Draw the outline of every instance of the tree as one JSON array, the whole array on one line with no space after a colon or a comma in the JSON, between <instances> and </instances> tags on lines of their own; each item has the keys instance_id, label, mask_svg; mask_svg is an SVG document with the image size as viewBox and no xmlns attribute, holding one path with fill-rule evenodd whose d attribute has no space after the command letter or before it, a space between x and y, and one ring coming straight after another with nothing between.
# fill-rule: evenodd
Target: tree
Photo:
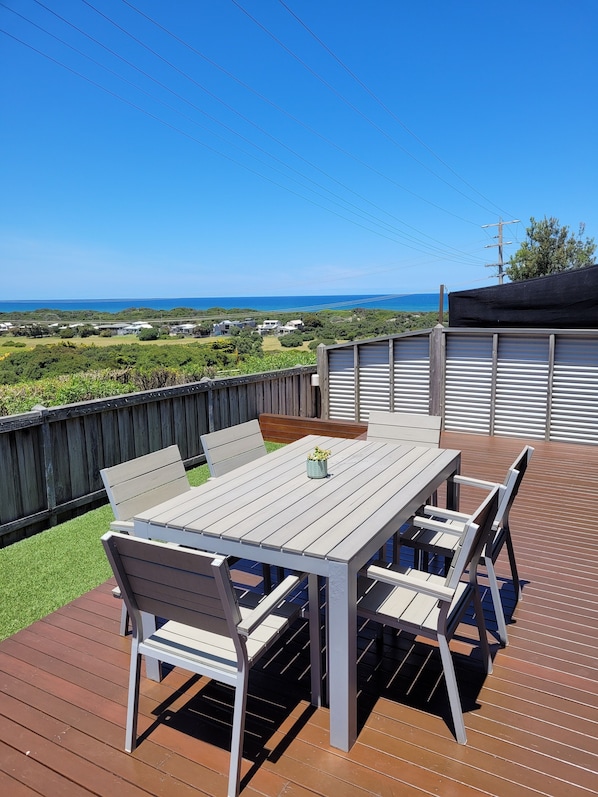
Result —
<instances>
[{"instance_id":1,"label":"tree","mask_svg":"<svg viewBox=\"0 0 598 797\"><path fill-rule=\"evenodd\" d=\"M301 333L297 332L294 332L283 335L280 339L281 346L288 348L292 348L301 346L303 342L303 337Z\"/></svg>"},{"instance_id":2,"label":"tree","mask_svg":"<svg viewBox=\"0 0 598 797\"><path fill-rule=\"evenodd\" d=\"M519 249L510 259L504 273L513 281L518 281L583 267L591 264L596 247L593 238L584 238L585 224L580 223L578 237L571 233L566 225L561 226L558 219L551 217L538 221L533 216L526 231L527 237Z\"/></svg>"},{"instance_id":3,"label":"tree","mask_svg":"<svg viewBox=\"0 0 598 797\"><path fill-rule=\"evenodd\" d=\"M160 336L159 329L152 327L150 328L140 328L138 335L138 339L141 341L150 341L157 340Z\"/></svg>"}]
</instances>

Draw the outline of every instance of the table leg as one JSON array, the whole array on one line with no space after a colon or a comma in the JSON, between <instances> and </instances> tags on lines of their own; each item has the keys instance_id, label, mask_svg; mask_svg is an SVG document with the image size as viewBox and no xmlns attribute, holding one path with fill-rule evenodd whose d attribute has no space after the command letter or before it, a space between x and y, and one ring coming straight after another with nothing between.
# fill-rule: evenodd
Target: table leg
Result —
<instances>
[{"instance_id":1,"label":"table leg","mask_svg":"<svg viewBox=\"0 0 598 797\"><path fill-rule=\"evenodd\" d=\"M322 646L320 616L320 602L319 579L318 575L310 574L308 577L308 597L310 648L311 676L311 704L318 707L322 706Z\"/></svg>"},{"instance_id":2,"label":"table leg","mask_svg":"<svg viewBox=\"0 0 598 797\"><path fill-rule=\"evenodd\" d=\"M357 577L346 564L331 562L327 591L328 614L329 671L328 676L330 715L330 745L345 751L349 751L357 737L357 616L356 612L357 584Z\"/></svg>"}]
</instances>

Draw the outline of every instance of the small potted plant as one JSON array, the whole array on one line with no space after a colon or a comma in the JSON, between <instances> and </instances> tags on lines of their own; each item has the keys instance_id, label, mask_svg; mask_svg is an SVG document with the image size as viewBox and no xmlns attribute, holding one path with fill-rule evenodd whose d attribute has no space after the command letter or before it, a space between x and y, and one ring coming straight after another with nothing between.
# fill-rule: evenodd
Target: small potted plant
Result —
<instances>
[{"instance_id":1,"label":"small potted plant","mask_svg":"<svg viewBox=\"0 0 598 797\"><path fill-rule=\"evenodd\" d=\"M307 461L307 474L309 478L324 478L328 475L327 464L328 459L331 453L329 450L322 449L316 446L314 450L308 454Z\"/></svg>"}]
</instances>

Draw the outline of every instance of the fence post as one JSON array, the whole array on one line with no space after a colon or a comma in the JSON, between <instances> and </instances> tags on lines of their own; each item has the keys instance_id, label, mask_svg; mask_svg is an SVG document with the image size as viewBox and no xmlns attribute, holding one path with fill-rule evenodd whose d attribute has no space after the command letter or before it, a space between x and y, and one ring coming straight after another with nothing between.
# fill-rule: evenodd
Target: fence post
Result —
<instances>
[{"instance_id":1,"label":"fence post","mask_svg":"<svg viewBox=\"0 0 598 797\"><path fill-rule=\"evenodd\" d=\"M209 383L207 394L208 416L208 433L215 431L214 418L214 400L213 381L207 377L203 377L200 381L201 384Z\"/></svg>"},{"instance_id":2,"label":"fence post","mask_svg":"<svg viewBox=\"0 0 598 797\"><path fill-rule=\"evenodd\" d=\"M328 358L326 348L324 344L319 344L317 348L317 365L318 385L320 392L320 396L321 418L325 419L329 419L329 391Z\"/></svg>"},{"instance_id":3,"label":"fence post","mask_svg":"<svg viewBox=\"0 0 598 797\"><path fill-rule=\"evenodd\" d=\"M42 441L42 449L44 466L47 508L49 511L49 525L54 526L57 522L55 511L56 507L56 498L53 449L52 439L50 431L49 416L49 410L42 405L34 405L33 410L39 412L41 417Z\"/></svg>"},{"instance_id":4,"label":"fence post","mask_svg":"<svg viewBox=\"0 0 598 797\"><path fill-rule=\"evenodd\" d=\"M430 352L430 377L429 400L429 409L430 415L443 417L444 409L445 360L445 341L444 328L441 324L437 324L431 331L429 338Z\"/></svg>"}]
</instances>

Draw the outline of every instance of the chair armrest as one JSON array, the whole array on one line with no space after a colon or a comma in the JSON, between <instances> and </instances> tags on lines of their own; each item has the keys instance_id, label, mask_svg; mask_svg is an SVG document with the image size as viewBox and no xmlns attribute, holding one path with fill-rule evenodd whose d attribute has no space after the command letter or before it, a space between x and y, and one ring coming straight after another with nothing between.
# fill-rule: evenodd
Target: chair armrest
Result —
<instances>
[{"instance_id":1,"label":"chair armrest","mask_svg":"<svg viewBox=\"0 0 598 797\"><path fill-rule=\"evenodd\" d=\"M428 518L424 518L419 516L415 516L412 521L412 525L417 528L449 534L456 536L460 536L463 532L464 522L460 521L457 521L459 525L454 525L442 521L438 521Z\"/></svg>"},{"instance_id":2,"label":"chair armrest","mask_svg":"<svg viewBox=\"0 0 598 797\"><path fill-rule=\"evenodd\" d=\"M125 521L115 520L110 523L110 530L119 532L128 533L132 532L134 528L134 521Z\"/></svg>"},{"instance_id":3,"label":"chair armrest","mask_svg":"<svg viewBox=\"0 0 598 797\"><path fill-rule=\"evenodd\" d=\"M264 597L251 613L242 620L237 627L240 634L246 637L250 635L255 629L286 597L291 592L307 577L306 574L288 575L272 592L271 592Z\"/></svg>"},{"instance_id":4,"label":"chair armrest","mask_svg":"<svg viewBox=\"0 0 598 797\"><path fill-rule=\"evenodd\" d=\"M437 507L433 505L427 505L423 508L425 513L434 517L438 517L450 520L454 520L462 522L466 522L470 516L464 513L453 510ZM420 516L414 516L417 518Z\"/></svg>"},{"instance_id":5,"label":"chair armrest","mask_svg":"<svg viewBox=\"0 0 598 797\"><path fill-rule=\"evenodd\" d=\"M497 483L491 482L470 477L459 475L455 475L453 479L455 483L477 487L484 488L490 490L500 485Z\"/></svg>"},{"instance_id":6,"label":"chair armrest","mask_svg":"<svg viewBox=\"0 0 598 797\"><path fill-rule=\"evenodd\" d=\"M383 582L393 586L403 587L412 591L428 595L442 601L450 602L453 599L455 590L440 584L433 584L427 581L411 576L407 573L400 573L395 570L383 568L375 565L371 565L366 569L366 573L369 578Z\"/></svg>"}]
</instances>

